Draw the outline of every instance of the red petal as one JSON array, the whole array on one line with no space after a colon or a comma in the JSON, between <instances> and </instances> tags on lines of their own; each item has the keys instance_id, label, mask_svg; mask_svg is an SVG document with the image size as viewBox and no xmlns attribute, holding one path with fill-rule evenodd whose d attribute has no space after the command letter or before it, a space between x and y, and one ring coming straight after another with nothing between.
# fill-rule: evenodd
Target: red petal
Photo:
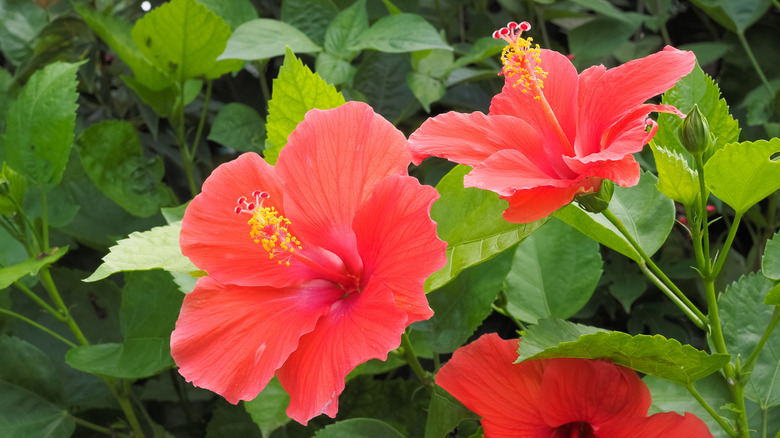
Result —
<instances>
[{"instance_id":1,"label":"red petal","mask_svg":"<svg viewBox=\"0 0 780 438\"><path fill-rule=\"evenodd\" d=\"M556 175L547 158L540 136L533 127L524 121L510 116L490 116L477 112L469 114L450 112L426 120L421 127L410 136L409 142L415 164L419 164L427 157L432 155L470 166L475 166L493 154L506 149L517 149L537 166L550 175Z\"/></svg>"},{"instance_id":2,"label":"red petal","mask_svg":"<svg viewBox=\"0 0 780 438\"><path fill-rule=\"evenodd\" d=\"M182 375L196 386L206 388L221 395L234 404L241 400L252 400L264 388L275 372L296 348L300 337L314 329L316 322L343 293L328 282L316 281L290 288L280 289L268 287L243 287L220 284L209 276L198 280L195 290L186 296L174 331L171 336L171 353Z\"/></svg>"},{"instance_id":3,"label":"red petal","mask_svg":"<svg viewBox=\"0 0 780 438\"><path fill-rule=\"evenodd\" d=\"M485 436L490 438L501 437L509 438L526 437L550 437L552 429L544 423L537 408L543 374L548 361L538 360L513 364L517 357L518 340L502 340L495 332L483 336L470 344L456 350L451 359L441 368L436 377L436 383L460 401L468 408L482 417L481 423L485 431Z\"/></svg>"},{"instance_id":4,"label":"red petal","mask_svg":"<svg viewBox=\"0 0 780 438\"><path fill-rule=\"evenodd\" d=\"M505 220L515 223L529 223L543 218L551 214L559 208L571 203L581 185L573 184L571 186L562 188L554 187L547 187L543 186L525 190L520 190L505 199L509 202L509 208L505 210L503 216Z\"/></svg>"},{"instance_id":5,"label":"red petal","mask_svg":"<svg viewBox=\"0 0 780 438\"><path fill-rule=\"evenodd\" d=\"M577 134L575 149L579 157L599 152L603 133L627 113L642 104L650 98L668 90L682 77L688 74L695 65L695 58L692 52L680 51L667 46L663 51L627 63L606 71L601 66L588 69L580 75L578 104L579 108Z\"/></svg>"},{"instance_id":6,"label":"red petal","mask_svg":"<svg viewBox=\"0 0 780 438\"><path fill-rule=\"evenodd\" d=\"M686 413L684 417L676 413L658 413L649 417L615 422L598 430L600 435L609 438L703 438L711 438L712 435L703 421L691 413Z\"/></svg>"},{"instance_id":7,"label":"red petal","mask_svg":"<svg viewBox=\"0 0 780 438\"><path fill-rule=\"evenodd\" d=\"M311 110L288 138L288 143L281 152L277 166L277 173L285 182L285 210L295 229L299 239L307 244L325 248L340 256L351 272L357 272L360 268L351 231L352 222L356 211L369 196L378 180L388 175L405 174L410 161L407 141L403 134L364 103L349 102L339 107L327 111Z\"/></svg>"},{"instance_id":8,"label":"red petal","mask_svg":"<svg viewBox=\"0 0 780 438\"><path fill-rule=\"evenodd\" d=\"M611 180L617 184L624 187L632 187L638 183L640 176L640 167L632 155L628 155L622 159L615 161L605 161L582 164L576 157L566 157L568 164L581 175L581 179L589 177L597 177Z\"/></svg>"},{"instance_id":9,"label":"red petal","mask_svg":"<svg viewBox=\"0 0 780 438\"><path fill-rule=\"evenodd\" d=\"M287 413L289 417L305 425L312 418L323 413L334 418L338 409L338 396L343 391L346 375L359 364L373 358L385 360L388 352L400 346L400 338L407 324L406 314L395 307L392 291L371 281L362 293L354 293L334 303L327 314L321 318L312 332L302 337L298 348L275 374L291 398Z\"/></svg>"},{"instance_id":10,"label":"red petal","mask_svg":"<svg viewBox=\"0 0 780 438\"><path fill-rule=\"evenodd\" d=\"M282 287L313 278L315 274L308 268L298 263L292 263L291 267L279 266L276 260L269 260L268 253L250 237L249 214L236 214L234 210L240 197L250 198L255 190L267 191L271 196L265 203L274 206L284 216L282 183L273 168L255 153L246 153L214 170L203 186L202 193L196 196L186 210L183 221L180 242L183 254L190 258L197 267L208 272L216 281L244 286L267 286Z\"/></svg>"},{"instance_id":11,"label":"red petal","mask_svg":"<svg viewBox=\"0 0 780 438\"><path fill-rule=\"evenodd\" d=\"M617 419L645 417L651 403L650 391L633 370L599 360L559 358L551 361L546 370L542 383L539 409L548 425L555 427L575 422L587 422L597 434L601 426Z\"/></svg>"},{"instance_id":12,"label":"red petal","mask_svg":"<svg viewBox=\"0 0 780 438\"><path fill-rule=\"evenodd\" d=\"M525 156L516 150L503 150L493 155L478 165L468 174L464 178L464 187L475 187L492 191L504 196L510 196L518 190L530 189L541 186L567 187L573 183L573 179L563 179L550 176L527 160Z\"/></svg>"}]
</instances>

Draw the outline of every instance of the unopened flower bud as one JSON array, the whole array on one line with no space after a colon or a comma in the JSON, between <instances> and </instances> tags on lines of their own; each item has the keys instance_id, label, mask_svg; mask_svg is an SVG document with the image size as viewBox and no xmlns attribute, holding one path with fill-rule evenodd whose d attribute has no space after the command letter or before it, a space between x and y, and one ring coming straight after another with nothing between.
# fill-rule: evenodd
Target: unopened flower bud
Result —
<instances>
[{"instance_id":1,"label":"unopened flower bud","mask_svg":"<svg viewBox=\"0 0 780 438\"><path fill-rule=\"evenodd\" d=\"M698 155L702 154L709 149L712 144L712 140L709 127L706 119L695 104L683 121L678 133L681 142L686 149L693 154Z\"/></svg>"},{"instance_id":2,"label":"unopened flower bud","mask_svg":"<svg viewBox=\"0 0 780 438\"><path fill-rule=\"evenodd\" d=\"M610 180L604 178L601 182L599 190L595 192L580 195L575 198L575 201L586 211L594 213L600 213L608 207L614 191L614 183Z\"/></svg>"}]
</instances>

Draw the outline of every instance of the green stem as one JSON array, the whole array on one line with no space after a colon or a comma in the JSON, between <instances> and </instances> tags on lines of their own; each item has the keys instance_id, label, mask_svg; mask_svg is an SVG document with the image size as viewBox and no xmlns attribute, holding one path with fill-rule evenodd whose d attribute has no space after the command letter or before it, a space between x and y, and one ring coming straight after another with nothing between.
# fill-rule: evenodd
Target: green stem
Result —
<instances>
[{"instance_id":1,"label":"green stem","mask_svg":"<svg viewBox=\"0 0 780 438\"><path fill-rule=\"evenodd\" d=\"M118 437L125 438L129 436L122 433L118 433L112 429L104 427L71 415L69 416L76 424L89 429L108 435L114 437Z\"/></svg>"},{"instance_id":2,"label":"green stem","mask_svg":"<svg viewBox=\"0 0 780 438\"><path fill-rule=\"evenodd\" d=\"M40 269L39 274L42 284L49 294L50 297L55 304L61 314L65 317L65 321L62 321L66 324L76 337L80 344L85 346L90 344L72 317L69 311L61 297L51 276L48 267L44 267Z\"/></svg>"},{"instance_id":3,"label":"green stem","mask_svg":"<svg viewBox=\"0 0 780 438\"><path fill-rule=\"evenodd\" d=\"M767 341L772 333L780 322L780 306L774 306L774 310L770 322L758 343L742 366L740 367L739 372L741 376L749 374L752 370L764 345Z\"/></svg>"},{"instance_id":4,"label":"green stem","mask_svg":"<svg viewBox=\"0 0 780 438\"><path fill-rule=\"evenodd\" d=\"M707 320L701 318L697 315L672 291L650 270L648 268L644 262L642 263L637 263L640 269L650 281L658 287L674 304L680 308L691 321L699 328L706 331L707 329Z\"/></svg>"},{"instance_id":5,"label":"green stem","mask_svg":"<svg viewBox=\"0 0 780 438\"><path fill-rule=\"evenodd\" d=\"M17 280L14 284L17 288L38 304L45 310L61 322L65 323L67 319L61 312L53 308L35 293Z\"/></svg>"},{"instance_id":6,"label":"green stem","mask_svg":"<svg viewBox=\"0 0 780 438\"><path fill-rule=\"evenodd\" d=\"M725 262L727 257L726 257L735 238L736 233L742 217L742 213L737 213L734 218L734 220L730 227L728 235L724 244L717 257L716 263L709 275L713 280L717 277Z\"/></svg>"},{"instance_id":7,"label":"green stem","mask_svg":"<svg viewBox=\"0 0 780 438\"><path fill-rule=\"evenodd\" d=\"M550 48L551 44L549 36L544 20L544 13L543 8L539 7L536 2L534 7L536 14L537 18L537 22L541 30L542 35L542 39L545 47Z\"/></svg>"},{"instance_id":8,"label":"green stem","mask_svg":"<svg viewBox=\"0 0 780 438\"><path fill-rule=\"evenodd\" d=\"M46 189L42 187L42 245L41 252L48 252L49 246L49 234L48 225L47 202Z\"/></svg>"},{"instance_id":9,"label":"green stem","mask_svg":"<svg viewBox=\"0 0 780 438\"><path fill-rule=\"evenodd\" d=\"M191 156L194 157L197 155L197 151L200 139L204 126L208 108L212 92L212 80L208 80L207 83L206 93L204 99L203 107L196 132L196 133L191 152Z\"/></svg>"},{"instance_id":10,"label":"green stem","mask_svg":"<svg viewBox=\"0 0 780 438\"><path fill-rule=\"evenodd\" d=\"M427 391L432 392L433 388L429 374L424 370L415 354L410 340L407 333L403 332L401 340L401 343L407 363L423 385Z\"/></svg>"},{"instance_id":11,"label":"green stem","mask_svg":"<svg viewBox=\"0 0 780 438\"><path fill-rule=\"evenodd\" d=\"M705 269L709 267L709 258L704 256L701 234L701 229L699 221L699 218L692 216L692 210L686 206L685 212L689 227L689 231L693 244L692 245L697 263L697 266L700 273Z\"/></svg>"},{"instance_id":12,"label":"green stem","mask_svg":"<svg viewBox=\"0 0 780 438\"><path fill-rule=\"evenodd\" d=\"M185 127L184 102L185 98L184 91L185 84L182 80L180 83L180 99L177 117L178 118L177 137L178 144L182 155L182 164L192 197L196 196L198 192L197 187L194 181L193 171L194 167L193 163L194 157L190 152L190 150L186 140Z\"/></svg>"},{"instance_id":13,"label":"green stem","mask_svg":"<svg viewBox=\"0 0 780 438\"><path fill-rule=\"evenodd\" d=\"M142 429L128 397L124 393L120 394L117 390L116 386L110 378L104 377L103 379L108 386L110 391L119 404L133 432L135 438L145 438L145 435ZM125 389L127 389L126 385L123 385L123 393Z\"/></svg>"},{"instance_id":14,"label":"green stem","mask_svg":"<svg viewBox=\"0 0 780 438\"><path fill-rule=\"evenodd\" d=\"M21 206L13 197L9 197L15 207L17 212L23 221L22 226L22 231L24 242L23 242L28 249L28 253L32 256L35 253L29 251L29 244L26 238L26 230L24 230L24 223L31 230L37 245L40 247L42 243L42 239L33 223L25 213ZM40 250L43 252L43 249Z\"/></svg>"},{"instance_id":15,"label":"green stem","mask_svg":"<svg viewBox=\"0 0 780 438\"><path fill-rule=\"evenodd\" d=\"M707 207L707 201L709 196L709 192L705 185L704 174L704 168L703 159L701 154L694 154L694 161L698 176L700 196L699 195L700 207L699 217L696 221L699 235L703 253L703 264L699 264L699 268L703 274L708 275L711 271L711 266L709 242Z\"/></svg>"},{"instance_id":16,"label":"green stem","mask_svg":"<svg viewBox=\"0 0 780 438\"><path fill-rule=\"evenodd\" d=\"M186 393L186 389L182 387L181 383L177 377L177 373L174 369L170 369L169 374L173 386L178 397L184 413L186 419L192 424L195 420L192 414L188 397Z\"/></svg>"},{"instance_id":17,"label":"green stem","mask_svg":"<svg viewBox=\"0 0 780 438\"><path fill-rule=\"evenodd\" d=\"M746 408L744 400L744 387L742 383L738 383L732 386L732 393L737 409L738 414L737 435L743 438L750 438L749 431L749 426L747 420Z\"/></svg>"},{"instance_id":18,"label":"green stem","mask_svg":"<svg viewBox=\"0 0 780 438\"><path fill-rule=\"evenodd\" d=\"M151 417L143 405L143 404L139 397L133 392L131 390L129 386L129 382L123 381L125 385L125 392L129 393L132 397L132 401L136 404L142 415L152 431L154 436L156 437L160 436L155 428L155 424Z\"/></svg>"},{"instance_id":19,"label":"green stem","mask_svg":"<svg viewBox=\"0 0 780 438\"><path fill-rule=\"evenodd\" d=\"M526 331L527 327L518 319L507 310L506 307L501 307L495 304L492 304L492 309L502 315L511 319L515 324L521 331Z\"/></svg>"},{"instance_id":20,"label":"green stem","mask_svg":"<svg viewBox=\"0 0 780 438\"><path fill-rule=\"evenodd\" d=\"M267 106L272 97L268 84L265 78L265 69L267 65L269 60L265 58L265 60L256 61L256 66L257 66L260 84L262 94Z\"/></svg>"},{"instance_id":21,"label":"green stem","mask_svg":"<svg viewBox=\"0 0 780 438\"><path fill-rule=\"evenodd\" d=\"M721 427L725 430L727 434L733 437L737 437L737 432L713 409L694 387L692 383L685 386L688 391L704 408Z\"/></svg>"},{"instance_id":22,"label":"green stem","mask_svg":"<svg viewBox=\"0 0 780 438\"><path fill-rule=\"evenodd\" d=\"M620 220L608 208L601 212L618 230L640 256L644 262L667 287L676 297L673 301L685 312L698 327L702 327L702 325L707 323L708 319L648 256L628 231ZM647 276L647 270L642 268L642 263L637 263ZM652 277L647 277L652 280Z\"/></svg>"},{"instance_id":23,"label":"green stem","mask_svg":"<svg viewBox=\"0 0 780 438\"><path fill-rule=\"evenodd\" d=\"M78 347L77 345L58 334L30 319L24 316L9 310L0 307L0 313L8 315L14 317L23 321L54 337L72 348Z\"/></svg>"},{"instance_id":24,"label":"green stem","mask_svg":"<svg viewBox=\"0 0 780 438\"><path fill-rule=\"evenodd\" d=\"M752 51L743 31L738 31L737 35L752 65L753 66L762 82L769 92L771 97L774 95L774 90L767 78L763 72Z\"/></svg>"}]
</instances>

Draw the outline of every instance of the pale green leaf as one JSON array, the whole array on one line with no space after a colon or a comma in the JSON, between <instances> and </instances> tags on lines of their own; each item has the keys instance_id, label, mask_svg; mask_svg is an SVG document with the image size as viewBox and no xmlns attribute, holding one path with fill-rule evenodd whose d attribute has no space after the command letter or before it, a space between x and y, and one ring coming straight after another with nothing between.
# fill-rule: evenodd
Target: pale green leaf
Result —
<instances>
[{"instance_id":1,"label":"pale green leaf","mask_svg":"<svg viewBox=\"0 0 780 438\"><path fill-rule=\"evenodd\" d=\"M658 174L659 182L656 186L658 190L669 198L688 206L694 205L699 196L699 190L698 173L690 167L685 157L680 153L654 144L656 143L650 142L652 149Z\"/></svg>"},{"instance_id":2,"label":"pale green leaf","mask_svg":"<svg viewBox=\"0 0 780 438\"><path fill-rule=\"evenodd\" d=\"M289 47L294 53L317 53L323 49L312 41L303 32L288 24L277 20L261 18L247 22L238 27L231 36L224 51L219 59L262 60L285 54L285 47Z\"/></svg>"},{"instance_id":3,"label":"pale green leaf","mask_svg":"<svg viewBox=\"0 0 780 438\"><path fill-rule=\"evenodd\" d=\"M409 72L406 77L408 86L417 99L422 105L426 112L430 113L430 105L439 100L444 96L446 89L442 81L433 77L423 74L415 72Z\"/></svg>"},{"instance_id":4,"label":"pale green leaf","mask_svg":"<svg viewBox=\"0 0 780 438\"><path fill-rule=\"evenodd\" d=\"M442 39L435 28L422 17L415 14L402 13L381 18L368 29L361 34L356 43L348 48L352 50L373 49L388 53L400 53L431 49L440 49L453 50Z\"/></svg>"},{"instance_id":5,"label":"pale green leaf","mask_svg":"<svg viewBox=\"0 0 780 438\"><path fill-rule=\"evenodd\" d=\"M290 398L281 385L276 377L271 380L255 399L243 402L243 406L258 426L262 432L263 437L269 437L274 430L287 424L291 419L286 415L286 410L289 404Z\"/></svg>"},{"instance_id":6,"label":"pale green leaf","mask_svg":"<svg viewBox=\"0 0 780 438\"><path fill-rule=\"evenodd\" d=\"M57 248L50 254L40 257L33 257L15 265L0 268L0 290L4 289L23 277L27 275L36 275L40 269L53 263L60 259L69 249L66 245L65 247Z\"/></svg>"},{"instance_id":7,"label":"pale green leaf","mask_svg":"<svg viewBox=\"0 0 780 438\"><path fill-rule=\"evenodd\" d=\"M371 418L352 418L337 422L317 431L314 436L316 438L340 438L344 437L357 438L403 438L403 435L385 422Z\"/></svg>"},{"instance_id":8,"label":"pale green leaf","mask_svg":"<svg viewBox=\"0 0 780 438\"><path fill-rule=\"evenodd\" d=\"M780 280L780 231L767 241L762 259L762 273L768 278L775 280Z\"/></svg>"},{"instance_id":9,"label":"pale green leaf","mask_svg":"<svg viewBox=\"0 0 780 438\"><path fill-rule=\"evenodd\" d=\"M228 1L220 0L198 0L198 2L203 4L221 18L234 30L242 24L251 20L258 18L257 10L250 0L232 0Z\"/></svg>"},{"instance_id":10,"label":"pale green leaf","mask_svg":"<svg viewBox=\"0 0 780 438\"><path fill-rule=\"evenodd\" d=\"M366 9L366 0L357 0L349 7L340 12L327 27L324 39L324 50L331 55L345 59L350 59L354 51L349 48L358 44L362 33L368 29L369 25Z\"/></svg>"}]
</instances>

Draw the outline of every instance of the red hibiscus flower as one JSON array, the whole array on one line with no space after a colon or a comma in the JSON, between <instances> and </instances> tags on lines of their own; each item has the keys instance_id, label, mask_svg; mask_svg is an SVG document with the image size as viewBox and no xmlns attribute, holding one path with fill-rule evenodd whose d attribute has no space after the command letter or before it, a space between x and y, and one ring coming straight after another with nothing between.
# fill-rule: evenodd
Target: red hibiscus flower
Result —
<instances>
[{"instance_id":1,"label":"red hibiscus flower","mask_svg":"<svg viewBox=\"0 0 780 438\"><path fill-rule=\"evenodd\" d=\"M609 179L622 186L634 186L639 180L639 165L631 155L641 150L657 131L657 125L646 116L653 111L681 113L671 106L644 104L646 100L669 89L694 67L694 53L666 47L663 51L608 70L602 65L588 68L579 75L567 57L557 52L532 48L530 41L520 37L522 31L530 29L530 25L511 23L493 36L506 39L509 43L503 54L505 84L501 93L492 100L488 116L479 112L466 114L450 112L428 120L409 138L415 164L432 155L475 167L463 180L466 186L494 191L510 203L503 216L509 222L526 223L545 217L573 200L576 195L598 191L602 179Z\"/></svg>"},{"instance_id":2,"label":"red hibiscus flower","mask_svg":"<svg viewBox=\"0 0 780 438\"><path fill-rule=\"evenodd\" d=\"M255 398L275 374L291 398L287 415L304 424L322 412L334 418L346 376L356 365L373 358L386 359L387 352L398 347L405 327L432 315L423 291L424 279L445 264L445 243L438 239L428 211L438 193L405 173L410 161L405 136L363 103L351 102L331 111L312 110L290 136L275 168L251 152L217 168L185 212L180 241L183 253L209 275L198 280L195 290L186 296L171 341L172 354L181 374L196 385L219 393L232 403Z\"/></svg>"},{"instance_id":3,"label":"red hibiscus flower","mask_svg":"<svg viewBox=\"0 0 780 438\"><path fill-rule=\"evenodd\" d=\"M691 414L661 413L647 416L651 401L649 390L633 370L600 360L562 358L535 360L515 364L518 340L502 340L495 334L489 334L458 350L437 374L436 382L480 417L486 438L562 438L567 437L590 438L652 437L679 438L712 437L706 426L698 417Z\"/></svg>"}]
</instances>

